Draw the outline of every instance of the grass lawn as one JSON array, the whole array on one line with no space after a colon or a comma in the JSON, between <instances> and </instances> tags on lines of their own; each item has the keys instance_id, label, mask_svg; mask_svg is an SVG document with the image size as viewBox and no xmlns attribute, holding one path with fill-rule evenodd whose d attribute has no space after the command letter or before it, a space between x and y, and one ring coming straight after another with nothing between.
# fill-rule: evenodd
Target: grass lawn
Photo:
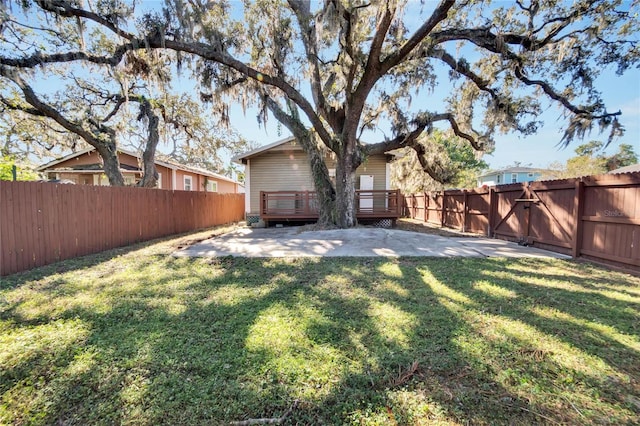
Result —
<instances>
[{"instance_id":1,"label":"grass lawn","mask_svg":"<svg viewBox=\"0 0 640 426\"><path fill-rule=\"evenodd\" d=\"M107 252L0 279L0 424L222 424L256 418L279 418L291 408L282 424L640 424L640 278L586 264L555 260L505 259L348 258L340 259L177 259L168 255L184 238Z\"/></svg>"}]
</instances>

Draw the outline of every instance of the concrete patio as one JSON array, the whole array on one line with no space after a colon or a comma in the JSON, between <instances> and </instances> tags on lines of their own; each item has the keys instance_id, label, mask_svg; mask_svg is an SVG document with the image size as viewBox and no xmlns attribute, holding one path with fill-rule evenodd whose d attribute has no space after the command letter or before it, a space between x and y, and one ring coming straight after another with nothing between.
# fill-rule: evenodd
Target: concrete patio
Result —
<instances>
[{"instance_id":1,"label":"concrete patio","mask_svg":"<svg viewBox=\"0 0 640 426\"><path fill-rule=\"evenodd\" d=\"M306 231L298 227L260 229L250 228L242 228L196 244L175 252L175 256L200 257L220 257L229 256L252 257L311 257L315 256L336 257L365 257L376 256L389 257L412 256L439 257L495 257L570 258L564 255L497 239L477 238L457 238L391 229L362 228L316 231Z\"/></svg>"}]
</instances>

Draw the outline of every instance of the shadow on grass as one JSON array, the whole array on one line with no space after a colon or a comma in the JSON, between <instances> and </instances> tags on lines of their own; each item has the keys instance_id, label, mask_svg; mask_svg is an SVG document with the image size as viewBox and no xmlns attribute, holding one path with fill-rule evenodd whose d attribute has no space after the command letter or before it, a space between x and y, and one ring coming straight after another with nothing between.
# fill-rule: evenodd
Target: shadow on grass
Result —
<instances>
[{"instance_id":1,"label":"shadow on grass","mask_svg":"<svg viewBox=\"0 0 640 426\"><path fill-rule=\"evenodd\" d=\"M636 327L635 304L601 295L597 279L582 278L575 264L559 262L578 276L548 280L544 261L467 259L337 259L273 260L230 258L199 260L150 256L117 270L90 271L101 261L79 268L100 277L82 284L68 274L38 288L37 277L10 286L5 294L27 287L49 300L49 306L30 306L24 297L2 304L0 333L10 355L0 358L0 388L6 412L0 411L0 421L42 424L69 423L222 424L247 418L280 417L296 399L299 403L285 424L409 424L433 421L481 424L584 423L608 419L631 422L639 417L622 395L640 396L638 388L638 352L625 339ZM583 322L602 317L602 324L614 330L584 327ZM618 289L624 279L619 273L605 284ZM40 342L21 351L22 339L34 338ZM585 292L561 288L566 284L590 290Z\"/></svg>"}]
</instances>

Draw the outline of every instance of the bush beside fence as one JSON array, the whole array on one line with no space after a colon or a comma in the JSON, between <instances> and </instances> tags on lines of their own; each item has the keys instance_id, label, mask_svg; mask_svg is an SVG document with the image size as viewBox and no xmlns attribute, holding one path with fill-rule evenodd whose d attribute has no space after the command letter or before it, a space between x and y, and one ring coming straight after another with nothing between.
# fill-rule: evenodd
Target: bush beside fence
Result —
<instances>
[{"instance_id":1,"label":"bush beside fence","mask_svg":"<svg viewBox=\"0 0 640 426\"><path fill-rule=\"evenodd\" d=\"M0 275L6 275L59 261L166 236L239 221L244 219L244 194L224 194L205 192L171 191L130 187L109 187L82 185L66 185L49 183L0 181Z\"/></svg>"}]
</instances>

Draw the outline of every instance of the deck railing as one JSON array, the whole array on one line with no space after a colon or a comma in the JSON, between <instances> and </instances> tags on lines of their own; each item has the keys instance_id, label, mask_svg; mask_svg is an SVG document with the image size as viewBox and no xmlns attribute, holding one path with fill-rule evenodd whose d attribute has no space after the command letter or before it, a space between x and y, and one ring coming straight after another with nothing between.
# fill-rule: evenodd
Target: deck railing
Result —
<instances>
[{"instance_id":1,"label":"deck railing","mask_svg":"<svg viewBox=\"0 0 640 426\"><path fill-rule=\"evenodd\" d=\"M260 216L264 219L296 219L301 220L318 218L318 202L316 193L312 191L276 191L272 192L260 191ZM356 218L397 218L401 216L401 196L399 190L357 190L355 196Z\"/></svg>"}]
</instances>

